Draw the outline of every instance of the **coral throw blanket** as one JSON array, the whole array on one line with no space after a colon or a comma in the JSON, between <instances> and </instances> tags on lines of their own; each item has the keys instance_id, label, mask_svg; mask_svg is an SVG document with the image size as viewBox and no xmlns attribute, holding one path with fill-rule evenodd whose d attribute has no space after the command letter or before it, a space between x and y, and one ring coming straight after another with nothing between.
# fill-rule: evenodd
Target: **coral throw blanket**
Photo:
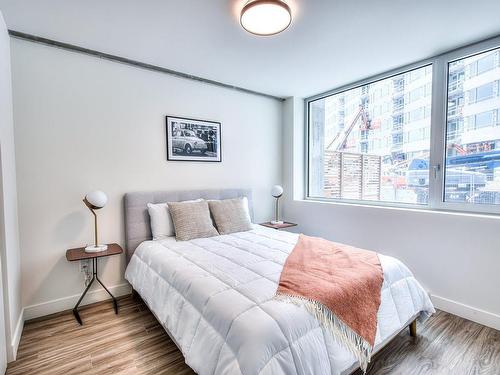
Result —
<instances>
[{"instance_id":1,"label":"coral throw blanket","mask_svg":"<svg viewBox=\"0 0 500 375\"><path fill-rule=\"evenodd\" d=\"M306 236L301 234L297 243L292 252L287 259L281 274L279 285L275 299L304 306L314 315L323 326L330 330L335 338L357 357L361 367L365 372L369 362L374 344L377 326L377 314L381 299L381 289L383 281L383 271L377 253L352 247L347 245L331 242L324 239Z\"/></svg>"}]
</instances>

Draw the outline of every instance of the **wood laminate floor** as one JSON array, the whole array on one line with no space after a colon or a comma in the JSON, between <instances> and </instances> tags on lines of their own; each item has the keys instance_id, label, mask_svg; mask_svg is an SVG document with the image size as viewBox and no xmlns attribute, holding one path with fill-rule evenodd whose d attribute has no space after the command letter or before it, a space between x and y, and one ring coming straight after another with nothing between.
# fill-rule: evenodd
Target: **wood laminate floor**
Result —
<instances>
[{"instance_id":1,"label":"wood laminate floor","mask_svg":"<svg viewBox=\"0 0 500 375\"><path fill-rule=\"evenodd\" d=\"M120 310L118 315L114 314L111 302L104 302L81 308L81 315L84 325L80 327L70 311L25 323L18 353L18 359L8 365L7 375L34 374L66 375L75 374L169 374L174 375L195 374L185 363L182 355L144 304L140 301L127 297L119 300ZM406 330L399 335L385 348L373 358L367 374L373 375L390 374L451 374L455 375L484 374L500 375L500 332L440 311L418 328L418 338L412 338Z\"/></svg>"}]
</instances>

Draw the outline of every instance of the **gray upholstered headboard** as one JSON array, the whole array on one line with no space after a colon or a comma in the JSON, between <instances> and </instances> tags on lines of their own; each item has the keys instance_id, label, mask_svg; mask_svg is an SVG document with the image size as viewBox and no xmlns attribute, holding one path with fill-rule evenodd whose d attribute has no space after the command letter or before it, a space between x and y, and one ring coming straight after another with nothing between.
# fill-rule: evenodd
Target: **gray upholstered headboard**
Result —
<instances>
[{"instance_id":1,"label":"gray upholstered headboard","mask_svg":"<svg viewBox=\"0 0 500 375\"><path fill-rule=\"evenodd\" d=\"M201 198L206 199L225 199L246 196L248 199L251 218L253 219L253 210L252 191L249 189L220 189L218 190L171 191L135 192L125 194L124 201L125 213L126 246L127 260L127 264L138 245L142 242L152 238L149 215L147 209L147 203L158 203L189 200Z\"/></svg>"}]
</instances>

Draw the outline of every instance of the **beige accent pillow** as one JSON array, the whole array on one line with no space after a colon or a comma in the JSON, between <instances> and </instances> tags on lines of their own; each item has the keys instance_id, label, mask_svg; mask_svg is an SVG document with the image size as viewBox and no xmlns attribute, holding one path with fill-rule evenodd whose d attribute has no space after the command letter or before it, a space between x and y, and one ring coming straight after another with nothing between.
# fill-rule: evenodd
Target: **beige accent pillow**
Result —
<instances>
[{"instance_id":1,"label":"beige accent pillow","mask_svg":"<svg viewBox=\"0 0 500 375\"><path fill-rule=\"evenodd\" d=\"M248 207L248 201L246 197L242 197L240 198L222 200L211 200L208 202L212 216L215 222L217 229L220 234L227 234L251 230L252 228Z\"/></svg>"},{"instance_id":2,"label":"beige accent pillow","mask_svg":"<svg viewBox=\"0 0 500 375\"><path fill-rule=\"evenodd\" d=\"M153 240L160 240L175 235L174 227L167 203L160 203L154 204L149 202L147 205L150 218L150 225L152 233ZM203 200L201 199L195 199L197 200L183 201L186 202L195 202Z\"/></svg>"},{"instance_id":3,"label":"beige accent pillow","mask_svg":"<svg viewBox=\"0 0 500 375\"><path fill-rule=\"evenodd\" d=\"M180 241L185 241L198 238L202 238L216 236L219 234L213 225L210 215L209 207L207 201L203 200L195 202L167 202L174 226L176 239Z\"/></svg>"}]
</instances>

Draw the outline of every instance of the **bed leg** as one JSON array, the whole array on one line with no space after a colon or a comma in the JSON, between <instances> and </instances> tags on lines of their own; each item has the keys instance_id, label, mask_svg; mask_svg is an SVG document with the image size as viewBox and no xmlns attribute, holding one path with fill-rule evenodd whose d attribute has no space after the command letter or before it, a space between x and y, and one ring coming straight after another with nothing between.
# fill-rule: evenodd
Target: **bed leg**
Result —
<instances>
[{"instance_id":1,"label":"bed leg","mask_svg":"<svg viewBox=\"0 0 500 375\"><path fill-rule=\"evenodd\" d=\"M139 299L139 295L135 289L132 289L132 291L131 295L133 300L137 300Z\"/></svg>"},{"instance_id":2,"label":"bed leg","mask_svg":"<svg viewBox=\"0 0 500 375\"><path fill-rule=\"evenodd\" d=\"M409 328L411 338L412 337L417 337L417 323L416 318L414 321L410 323Z\"/></svg>"}]
</instances>

